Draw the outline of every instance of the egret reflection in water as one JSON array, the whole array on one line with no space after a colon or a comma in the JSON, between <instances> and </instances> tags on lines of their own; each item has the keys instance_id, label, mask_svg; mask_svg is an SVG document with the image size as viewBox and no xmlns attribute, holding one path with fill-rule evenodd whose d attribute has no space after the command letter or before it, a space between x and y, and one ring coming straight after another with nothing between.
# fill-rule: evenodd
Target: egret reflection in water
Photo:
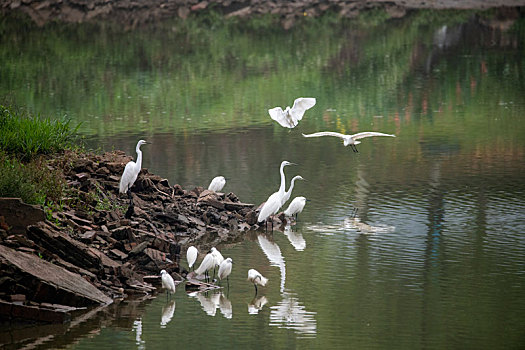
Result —
<instances>
[{"instance_id":1,"label":"egret reflection in water","mask_svg":"<svg viewBox=\"0 0 525 350\"><path fill-rule=\"evenodd\" d=\"M294 293L286 292L282 293L283 299L276 305L270 307L270 326L276 326L280 328L292 329L299 334L306 335L315 335L317 332L317 325L315 317L316 312L311 312L306 310L304 305L301 304Z\"/></svg>"},{"instance_id":2,"label":"egret reflection in water","mask_svg":"<svg viewBox=\"0 0 525 350\"><path fill-rule=\"evenodd\" d=\"M166 328L166 325L170 322L173 317L175 310L176 307L175 300L172 300L166 304L162 309L162 313L161 320L160 324L161 328Z\"/></svg>"},{"instance_id":3,"label":"egret reflection in water","mask_svg":"<svg viewBox=\"0 0 525 350\"><path fill-rule=\"evenodd\" d=\"M258 314L268 302L268 300L265 296L261 296L257 297L256 295L248 305L248 313L252 315L254 314Z\"/></svg>"},{"instance_id":4,"label":"egret reflection in water","mask_svg":"<svg viewBox=\"0 0 525 350\"><path fill-rule=\"evenodd\" d=\"M233 314L233 310L231 301L221 292L213 293L208 298L204 293L198 292L192 292L187 295L198 300L203 310L207 315L212 316L216 316L216 310L219 308L222 315L227 319L231 319Z\"/></svg>"},{"instance_id":5,"label":"egret reflection in water","mask_svg":"<svg viewBox=\"0 0 525 350\"><path fill-rule=\"evenodd\" d=\"M135 338L137 347L140 350L145 349L145 342L142 338L142 318L138 318L133 322L133 326L132 329L136 334Z\"/></svg>"},{"instance_id":6,"label":"egret reflection in water","mask_svg":"<svg viewBox=\"0 0 525 350\"><path fill-rule=\"evenodd\" d=\"M299 251L303 251L306 247L306 242L303 236L300 232L295 232L292 228L290 224L286 225L283 234L287 237L289 241L295 249L295 250Z\"/></svg>"},{"instance_id":7,"label":"egret reflection in water","mask_svg":"<svg viewBox=\"0 0 525 350\"><path fill-rule=\"evenodd\" d=\"M286 276L285 262L280 249L278 245L274 242L269 240L267 236L263 234L260 234L257 236L259 245L268 259L271 265L279 267L281 276L280 289L280 293L284 292Z\"/></svg>"},{"instance_id":8,"label":"egret reflection in water","mask_svg":"<svg viewBox=\"0 0 525 350\"><path fill-rule=\"evenodd\" d=\"M221 313L225 318L230 319L233 317L233 309L231 301L223 294L225 293L220 293L219 304L219 308Z\"/></svg>"}]
</instances>

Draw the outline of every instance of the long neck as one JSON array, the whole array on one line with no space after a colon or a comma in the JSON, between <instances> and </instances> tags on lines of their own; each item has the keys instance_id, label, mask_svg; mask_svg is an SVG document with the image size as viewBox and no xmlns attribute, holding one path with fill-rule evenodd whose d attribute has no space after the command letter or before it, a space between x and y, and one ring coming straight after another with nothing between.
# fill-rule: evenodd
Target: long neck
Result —
<instances>
[{"instance_id":1,"label":"long neck","mask_svg":"<svg viewBox=\"0 0 525 350\"><path fill-rule=\"evenodd\" d=\"M140 149L140 146L137 146L136 149L137 155L137 159L136 163L138 168L140 169L141 168L142 158L142 153Z\"/></svg>"},{"instance_id":2,"label":"long neck","mask_svg":"<svg viewBox=\"0 0 525 350\"><path fill-rule=\"evenodd\" d=\"M284 169L285 164L282 164L280 168L281 182L279 190L279 193L285 193L285 188L286 182L285 178Z\"/></svg>"},{"instance_id":3,"label":"long neck","mask_svg":"<svg viewBox=\"0 0 525 350\"><path fill-rule=\"evenodd\" d=\"M294 177L291 181L290 187L289 188L286 192L286 194L288 197L288 199L294 187L294 182L296 181L297 177Z\"/></svg>"}]
</instances>

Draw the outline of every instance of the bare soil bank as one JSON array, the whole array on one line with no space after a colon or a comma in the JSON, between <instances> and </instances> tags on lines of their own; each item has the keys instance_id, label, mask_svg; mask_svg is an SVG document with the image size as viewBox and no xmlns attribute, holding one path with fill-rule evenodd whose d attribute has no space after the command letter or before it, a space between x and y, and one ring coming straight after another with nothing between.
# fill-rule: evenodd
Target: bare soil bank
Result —
<instances>
[{"instance_id":1,"label":"bare soil bank","mask_svg":"<svg viewBox=\"0 0 525 350\"><path fill-rule=\"evenodd\" d=\"M334 13L343 18L354 18L364 11L372 9L384 9L391 18L401 18L411 9L483 9L503 7L519 7L525 5L525 0L414 0L356 0L352 1L336 0L292 0L288 1L234 0L118 0L3 0L1 7L3 13L21 12L27 14L37 25L43 25L51 21L59 21L76 23L98 21L107 21L116 22L130 28L167 19L186 19L191 16L197 15L211 9L222 14L227 18L232 17L248 18L266 14L272 14L279 18L282 25L285 29L292 27L297 19L305 16L316 17L328 12Z\"/></svg>"}]
</instances>

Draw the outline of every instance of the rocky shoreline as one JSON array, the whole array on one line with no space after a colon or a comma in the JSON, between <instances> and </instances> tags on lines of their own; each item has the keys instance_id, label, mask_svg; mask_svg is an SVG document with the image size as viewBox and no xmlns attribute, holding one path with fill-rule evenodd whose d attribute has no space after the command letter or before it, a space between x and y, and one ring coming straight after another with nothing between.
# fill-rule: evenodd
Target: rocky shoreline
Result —
<instances>
[{"instance_id":1,"label":"rocky shoreline","mask_svg":"<svg viewBox=\"0 0 525 350\"><path fill-rule=\"evenodd\" d=\"M518 0L467 0L463 1L445 0L436 1L414 0L355 0L351 1L339 0L301 0L279 1L241 0L151 0L146 1L126 0L4 0L1 9L4 14L15 13L22 13L30 17L37 25L41 26L52 21L73 23L90 22L113 22L131 28L146 24L152 24L163 20L174 19L184 20L192 16L197 16L211 9L227 18L233 17L246 18L269 14L278 18L282 26L286 29L291 28L299 18L308 17L317 17L327 13L333 13L342 18L355 18L362 12L372 9L384 9L390 18L399 18L404 16L412 9L484 9L498 7L516 7L523 6L523 2Z\"/></svg>"},{"instance_id":2,"label":"rocky shoreline","mask_svg":"<svg viewBox=\"0 0 525 350\"><path fill-rule=\"evenodd\" d=\"M119 179L125 164L132 158L119 151L99 155L69 151L47 162L47 167L62 170L68 189L68 197L63 199L60 210L45 213L40 207L27 205L16 199L0 199L0 305L0 314L4 320L28 320L48 322L65 322L69 311L94 305L111 303L113 299L136 294L153 294L159 281L159 270L166 269L175 279L182 280L188 272L178 262L188 246L194 244L203 252L220 243L241 241L246 231L260 228L256 223L256 206L241 202L234 193L217 193L199 187L189 190L182 189L180 185L171 186L168 181L143 169L134 185L132 194L134 205L130 216L127 196L118 194ZM190 278L190 284L203 288L213 287Z\"/></svg>"}]
</instances>

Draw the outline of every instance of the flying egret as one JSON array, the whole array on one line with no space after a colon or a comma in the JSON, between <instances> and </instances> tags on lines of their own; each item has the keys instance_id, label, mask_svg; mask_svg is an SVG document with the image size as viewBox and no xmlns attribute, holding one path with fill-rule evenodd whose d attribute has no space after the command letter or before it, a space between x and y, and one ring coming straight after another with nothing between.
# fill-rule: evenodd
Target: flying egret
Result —
<instances>
[{"instance_id":1,"label":"flying egret","mask_svg":"<svg viewBox=\"0 0 525 350\"><path fill-rule=\"evenodd\" d=\"M232 268L232 263L233 263L231 258L226 258L220 265L219 267L218 274L219 279L223 280L221 279L227 278L228 283L229 285L229 275L231 274Z\"/></svg>"},{"instance_id":2,"label":"flying egret","mask_svg":"<svg viewBox=\"0 0 525 350\"><path fill-rule=\"evenodd\" d=\"M285 211L284 214L289 217L295 215L296 221L297 219L297 215L302 212L303 209L306 203L306 198L302 196L300 196L294 198L288 207Z\"/></svg>"},{"instance_id":3,"label":"flying egret","mask_svg":"<svg viewBox=\"0 0 525 350\"><path fill-rule=\"evenodd\" d=\"M294 164L287 161L282 161L280 168L281 182L279 190L271 195L269 197L263 206L258 216L258 222L264 221L270 216L276 214L282 205L282 199L285 194L285 186L286 182L285 178L284 169L285 166ZM272 223L272 230L273 228L273 221Z\"/></svg>"},{"instance_id":4,"label":"flying egret","mask_svg":"<svg viewBox=\"0 0 525 350\"><path fill-rule=\"evenodd\" d=\"M136 147L137 158L136 162L130 160L126 165L120 181L119 188L119 192L124 194L128 192L128 195L131 201L131 195L130 190L136 180L141 169L142 163L142 152L140 149L141 145L149 143L144 140L139 140Z\"/></svg>"},{"instance_id":5,"label":"flying egret","mask_svg":"<svg viewBox=\"0 0 525 350\"><path fill-rule=\"evenodd\" d=\"M276 107L268 110L269 113L272 119L278 122L282 126L288 128L294 128L303 117L305 111L313 107L316 103L316 98L301 98L303 97L295 99L292 109L288 105L284 111L283 111L281 107Z\"/></svg>"},{"instance_id":6,"label":"flying egret","mask_svg":"<svg viewBox=\"0 0 525 350\"><path fill-rule=\"evenodd\" d=\"M225 178L222 176L218 176L214 178L213 179L207 189L216 192L217 192L221 191L224 186L225 186L226 182Z\"/></svg>"},{"instance_id":7,"label":"flying egret","mask_svg":"<svg viewBox=\"0 0 525 350\"><path fill-rule=\"evenodd\" d=\"M333 136L342 138L344 146L352 145L351 146L354 153L358 152L356 145L362 143L356 140L368 137L376 136L380 136L397 137L392 134L388 134L377 132L362 132L355 134L351 135L347 135L336 132L324 131L326 132L319 132L311 134L303 134L304 137L310 137Z\"/></svg>"},{"instance_id":8,"label":"flying egret","mask_svg":"<svg viewBox=\"0 0 525 350\"><path fill-rule=\"evenodd\" d=\"M189 268L190 269L192 268L198 256L198 251L196 247L192 246L191 246L187 249L186 256Z\"/></svg>"},{"instance_id":9,"label":"flying egret","mask_svg":"<svg viewBox=\"0 0 525 350\"><path fill-rule=\"evenodd\" d=\"M215 259L211 251L204 257L200 265L195 272L198 275L205 273L207 277L207 271L208 271L214 268L215 264Z\"/></svg>"},{"instance_id":10,"label":"flying egret","mask_svg":"<svg viewBox=\"0 0 525 350\"><path fill-rule=\"evenodd\" d=\"M281 205L281 206L285 204L289 199L291 195L292 191L294 187L294 184L296 180L306 180L299 175L296 175L291 181L290 187L289 188L285 193L282 200Z\"/></svg>"},{"instance_id":11,"label":"flying egret","mask_svg":"<svg viewBox=\"0 0 525 350\"><path fill-rule=\"evenodd\" d=\"M256 294L257 296L257 285L265 286L268 281L268 279L263 276L258 271L254 269L250 269L248 272L248 280L254 284Z\"/></svg>"},{"instance_id":12,"label":"flying egret","mask_svg":"<svg viewBox=\"0 0 525 350\"><path fill-rule=\"evenodd\" d=\"M166 270L161 270L160 275L161 273L162 286L166 289L167 297L168 297L170 293L175 293L176 290L174 281L170 274L167 273Z\"/></svg>"}]
</instances>

